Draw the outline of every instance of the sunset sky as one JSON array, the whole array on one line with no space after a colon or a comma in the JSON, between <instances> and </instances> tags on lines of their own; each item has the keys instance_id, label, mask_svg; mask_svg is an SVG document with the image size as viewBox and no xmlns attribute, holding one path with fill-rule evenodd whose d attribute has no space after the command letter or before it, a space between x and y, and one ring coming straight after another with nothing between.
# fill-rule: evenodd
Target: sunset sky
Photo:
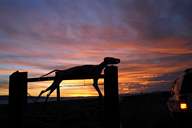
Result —
<instances>
[{"instance_id":1,"label":"sunset sky","mask_svg":"<svg viewBox=\"0 0 192 128\"><path fill-rule=\"evenodd\" d=\"M192 66L192 0L0 0L0 95L8 95L8 85L9 75L17 70L22 71L27 71L29 77L38 77L54 69L66 69L74 66L86 64L98 64L103 61L103 57L110 56L120 58L121 62L119 65L119 89L120 93L136 93L168 90L174 80L183 70ZM82 96L97 95L89 80L81 80L79 81L65 81L61 84L62 96ZM30 83L28 87L30 95L37 95L43 89L50 85L51 82L44 82ZM103 84L99 86L103 89ZM100 79L100 83L104 82Z\"/></svg>"}]
</instances>

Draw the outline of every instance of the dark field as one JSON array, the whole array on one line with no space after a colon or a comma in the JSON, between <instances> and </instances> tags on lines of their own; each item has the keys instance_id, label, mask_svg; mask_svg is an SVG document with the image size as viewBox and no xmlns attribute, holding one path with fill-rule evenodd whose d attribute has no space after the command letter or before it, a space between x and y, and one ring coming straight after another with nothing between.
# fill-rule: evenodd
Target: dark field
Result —
<instances>
[{"instance_id":1,"label":"dark field","mask_svg":"<svg viewBox=\"0 0 192 128\"><path fill-rule=\"evenodd\" d=\"M63 100L60 102L52 101L45 104L41 103L30 103L25 111L23 123L24 127L29 128L35 128L39 127L44 128L98 128L104 128L104 107L103 103L93 96L92 98L83 98L79 99ZM169 95L167 92L163 92L159 93L155 93L127 96L120 96L120 110L121 126L122 128L139 127L145 128L176 127L183 127L184 123L180 121L184 118L179 119L175 119L169 112L166 106L166 101ZM5 126L11 123L8 119L8 109L7 105L0 105L0 114L1 126ZM191 120L191 117L186 119Z\"/></svg>"}]
</instances>

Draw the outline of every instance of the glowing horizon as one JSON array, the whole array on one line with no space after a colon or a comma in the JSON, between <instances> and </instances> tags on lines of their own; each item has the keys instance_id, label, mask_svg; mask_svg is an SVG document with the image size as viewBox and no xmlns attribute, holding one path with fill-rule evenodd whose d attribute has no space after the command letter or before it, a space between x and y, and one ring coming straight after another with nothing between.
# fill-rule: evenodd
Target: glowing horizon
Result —
<instances>
[{"instance_id":1,"label":"glowing horizon","mask_svg":"<svg viewBox=\"0 0 192 128\"><path fill-rule=\"evenodd\" d=\"M16 71L27 71L30 77L38 77L55 69L66 69L74 66L88 64L98 64L102 62L104 57L109 56L115 57L121 59L119 66L119 90L121 94L168 90L175 78L184 70L191 67L192 63L192 45L191 6L192 2L190 0L176 1L166 0L157 1L155 0L138 1L132 0L125 0L121 1L115 0L96 1L82 0L73 1L67 0L50 1L48 0L27 0L13 1L1 0L0 3L0 89L0 95L8 95L8 83L9 75ZM92 87L86 86L86 89L80 85L83 83L70 82L76 87L62 87L62 96L88 96L97 94ZM45 83L35 83L34 87L30 86L32 95L37 95L42 90L52 83Z\"/></svg>"}]
</instances>

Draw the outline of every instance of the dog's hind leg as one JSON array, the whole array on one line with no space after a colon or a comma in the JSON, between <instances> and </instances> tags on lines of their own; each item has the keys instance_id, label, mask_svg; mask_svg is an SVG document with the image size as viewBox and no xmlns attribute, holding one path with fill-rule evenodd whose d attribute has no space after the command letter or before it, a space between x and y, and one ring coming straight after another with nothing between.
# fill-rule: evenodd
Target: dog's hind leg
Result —
<instances>
[{"instance_id":1,"label":"dog's hind leg","mask_svg":"<svg viewBox=\"0 0 192 128\"><path fill-rule=\"evenodd\" d=\"M96 90L98 92L99 98L102 98L103 96L99 88L98 83L98 79L96 78L97 79L93 79L93 86Z\"/></svg>"}]
</instances>

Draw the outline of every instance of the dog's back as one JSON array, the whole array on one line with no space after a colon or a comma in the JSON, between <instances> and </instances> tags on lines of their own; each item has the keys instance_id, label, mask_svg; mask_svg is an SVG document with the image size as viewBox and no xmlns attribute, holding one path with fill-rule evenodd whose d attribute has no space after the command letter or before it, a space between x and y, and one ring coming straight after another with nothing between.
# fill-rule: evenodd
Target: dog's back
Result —
<instances>
[{"instance_id":1,"label":"dog's back","mask_svg":"<svg viewBox=\"0 0 192 128\"><path fill-rule=\"evenodd\" d=\"M78 66L74 67L64 70L60 70L56 72L56 77L62 78L66 76L68 77L72 76L71 77L75 76L79 76L81 77L86 76L84 77L89 76L93 76L93 77L97 75L98 75L99 71L98 73L98 65L81 65L83 66Z\"/></svg>"}]
</instances>

